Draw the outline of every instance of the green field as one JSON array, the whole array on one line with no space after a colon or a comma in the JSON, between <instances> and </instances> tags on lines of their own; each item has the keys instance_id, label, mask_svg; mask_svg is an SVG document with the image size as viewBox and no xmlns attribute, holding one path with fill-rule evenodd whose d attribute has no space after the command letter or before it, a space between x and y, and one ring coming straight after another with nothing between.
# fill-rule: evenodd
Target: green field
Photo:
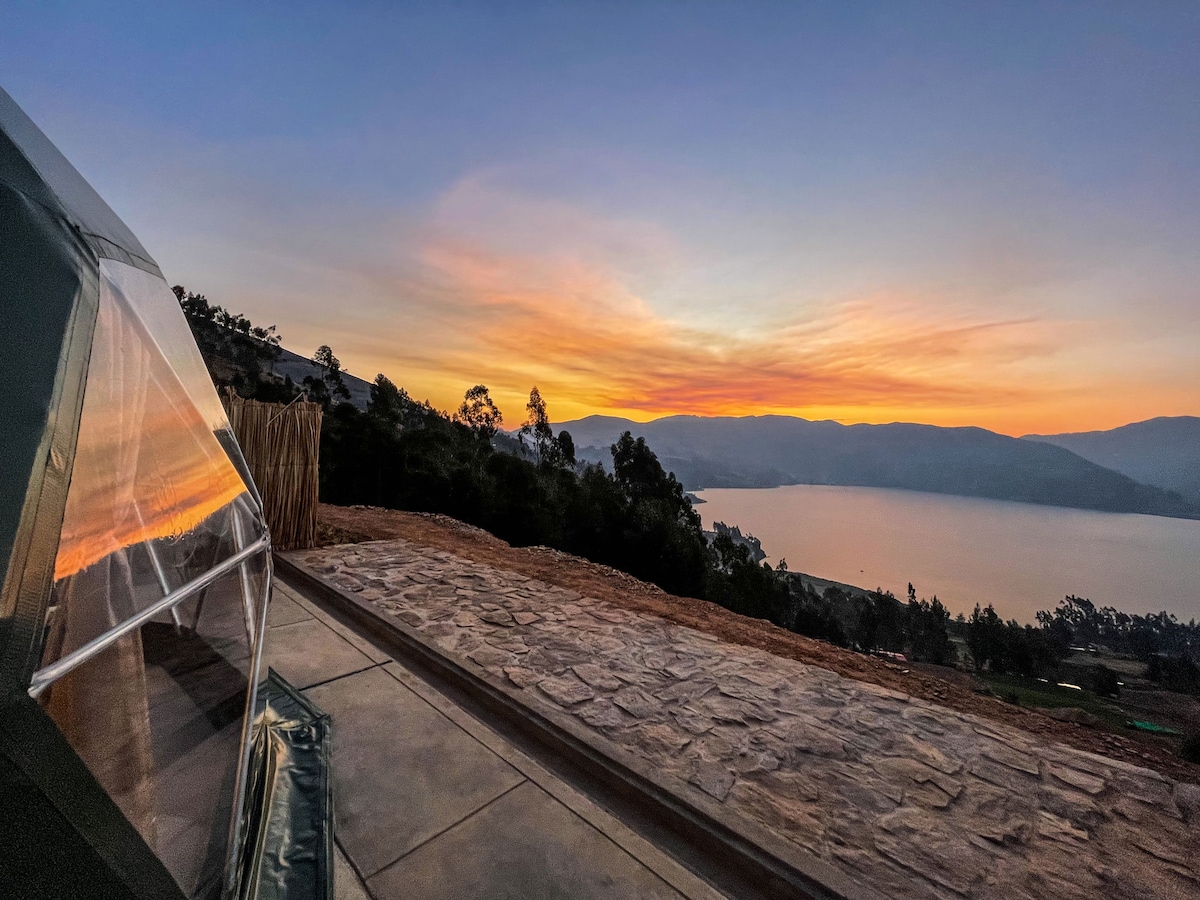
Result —
<instances>
[{"instance_id":1,"label":"green field","mask_svg":"<svg viewBox=\"0 0 1200 900\"><path fill-rule=\"evenodd\" d=\"M1079 708L1116 727L1124 727L1129 715L1117 705L1086 690L1077 690L1018 676L984 673L981 678L997 696L1003 699L1017 702L1020 706L1051 709L1062 708Z\"/></svg>"}]
</instances>

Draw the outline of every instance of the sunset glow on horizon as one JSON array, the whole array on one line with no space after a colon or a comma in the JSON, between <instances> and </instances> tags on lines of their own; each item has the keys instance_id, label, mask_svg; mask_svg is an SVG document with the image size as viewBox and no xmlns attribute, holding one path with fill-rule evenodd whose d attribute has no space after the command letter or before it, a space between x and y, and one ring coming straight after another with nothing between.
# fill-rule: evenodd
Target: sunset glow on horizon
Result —
<instances>
[{"instance_id":1,"label":"sunset glow on horizon","mask_svg":"<svg viewBox=\"0 0 1200 900\"><path fill-rule=\"evenodd\" d=\"M416 317L397 381L442 408L454 409L466 385L488 383L511 429L521 422L530 384L537 384L557 422L599 413L644 421L667 415L735 416L777 414L850 423L908 421L950 426L975 425L1014 435L1110 427L1154 415L1200 410L1200 385L1155 384L1123 375L1115 365L1107 374L1090 367L1085 378L1074 368L1096 358L1118 359L1123 333L1119 322L1084 322L1032 317L986 318L977 310L947 302L938 309L918 296L882 295L812 306L773 324L705 322L666 318L612 277L576 263L557 264L493 256L459 244L429 247L425 261L439 273L456 303L440 303L428 328ZM370 369L394 373L399 368L389 356L390 340L358 338Z\"/></svg>"},{"instance_id":2,"label":"sunset glow on horizon","mask_svg":"<svg viewBox=\"0 0 1200 900\"><path fill-rule=\"evenodd\" d=\"M235 7L157 9L130 2L110 16L137 28L76 28L77 9L17 11L0 42L0 80L145 242L168 278L283 334L283 346L305 355L328 343L349 372L369 381L382 372L417 398L452 411L472 384L487 384L510 429L521 424L529 388L537 384L556 422L600 413L644 421L665 415L785 415L836 421L978 426L1013 435L1105 429L1158 416L1200 415L1200 86L1200 12L1194 7L930 7L900 3L862 10L839 4L438 7L298 4L287 17Z\"/></svg>"}]
</instances>

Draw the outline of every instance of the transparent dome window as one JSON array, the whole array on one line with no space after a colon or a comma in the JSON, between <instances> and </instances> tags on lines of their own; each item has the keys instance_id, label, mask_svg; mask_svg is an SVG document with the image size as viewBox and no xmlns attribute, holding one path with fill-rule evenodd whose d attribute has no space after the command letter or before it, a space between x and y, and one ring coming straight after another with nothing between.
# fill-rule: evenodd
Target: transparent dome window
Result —
<instances>
[{"instance_id":1,"label":"transparent dome window","mask_svg":"<svg viewBox=\"0 0 1200 900\"><path fill-rule=\"evenodd\" d=\"M188 897L216 897L231 883L230 860L234 844L270 578L269 542L257 499L216 394L173 295L160 277L105 259L101 263L100 305L80 424L80 432L57 558L41 663L30 688L97 779L154 850Z\"/></svg>"}]
</instances>

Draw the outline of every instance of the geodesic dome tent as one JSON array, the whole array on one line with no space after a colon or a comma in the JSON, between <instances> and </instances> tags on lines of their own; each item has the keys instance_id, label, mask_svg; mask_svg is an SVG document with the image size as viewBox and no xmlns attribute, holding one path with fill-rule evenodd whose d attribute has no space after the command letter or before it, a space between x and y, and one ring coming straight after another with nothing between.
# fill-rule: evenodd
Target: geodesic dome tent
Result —
<instances>
[{"instance_id":1,"label":"geodesic dome tent","mask_svg":"<svg viewBox=\"0 0 1200 900\"><path fill-rule=\"evenodd\" d=\"M4 91L0 89L0 345L6 365L0 391L4 454L0 455L0 804L0 895L17 897L153 896L216 897L236 890L248 789L251 740L271 572L270 543L258 495L176 298L142 244Z\"/></svg>"}]
</instances>

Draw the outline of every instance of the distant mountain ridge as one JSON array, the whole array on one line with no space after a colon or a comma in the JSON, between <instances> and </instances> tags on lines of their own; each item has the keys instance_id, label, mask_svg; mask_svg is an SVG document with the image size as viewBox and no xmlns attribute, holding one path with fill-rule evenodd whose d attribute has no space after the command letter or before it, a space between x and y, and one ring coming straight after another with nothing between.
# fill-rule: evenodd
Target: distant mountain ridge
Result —
<instances>
[{"instance_id":1,"label":"distant mountain ridge","mask_svg":"<svg viewBox=\"0 0 1200 900\"><path fill-rule=\"evenodd\" d=\"M1108 430L1050 435L1026 435L1022 439L1052 444L1065 448L1092 462L1126 475L1140 482L1174 492L1194 502L1200 502L1200 417L1180 416L1176 417L1158 417Z\"/></svg>"},{"instance_id":2,"label":"distant mountain ridge","mask_svg":"<svg viewBox=\"0 0 1200 900\"><path fill-rule=\"evenodd\" d=\"M611 416L591 416L553 426L571 433L581 458L608 463L608 448L625 429L644 437L668 470L674 471L689 491L712 487L772 487L784 484L824 484L899 488L1106 511L1200 518L1200 502L1151 485L1088 460L1070 450L1044 441L1013 438L978 428L946 428L918 424L852 425L783 416L714 417L673 416L642 423Z\"/></svg>"}]
</instances>

